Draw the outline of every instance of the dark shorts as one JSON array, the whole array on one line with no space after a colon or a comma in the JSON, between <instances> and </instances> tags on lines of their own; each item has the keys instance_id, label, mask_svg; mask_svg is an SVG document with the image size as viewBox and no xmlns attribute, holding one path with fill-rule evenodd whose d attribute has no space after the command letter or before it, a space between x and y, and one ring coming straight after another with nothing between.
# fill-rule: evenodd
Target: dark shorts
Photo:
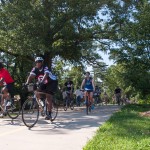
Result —
<instances>
[{"instance_id":1,"label":"dark shorts","mask_svg":"<svg viewBox=\"0 0 150 150\"><path fill-rule=\"evenodd\" d=\"M51 83L49 83L42 85L42 86L39 90L39 92L41 92L53 95L55 92L53 89L53 87Z\"/></svg>"},{"instance_id":2,"label":"dark shorts","mask_svg":"<svg viewBox=\"0 0 150 150\"><path fill-rule=\"evenodd\" d=\"M89 92L93 92L93 90L85 90L85 91L91 93Z\"/></svg>"},{"instance_id":3,"label":"dark shorts","mask_svg":"<svg viewBox=\"0 0 150 150\"><path fill-rule=\"evenodd\" d=\"M10 83L4 86L7 88L9 93L10 93L11 97L15 96L14 95L14 83Z\"/></svg>"}]
</instances>

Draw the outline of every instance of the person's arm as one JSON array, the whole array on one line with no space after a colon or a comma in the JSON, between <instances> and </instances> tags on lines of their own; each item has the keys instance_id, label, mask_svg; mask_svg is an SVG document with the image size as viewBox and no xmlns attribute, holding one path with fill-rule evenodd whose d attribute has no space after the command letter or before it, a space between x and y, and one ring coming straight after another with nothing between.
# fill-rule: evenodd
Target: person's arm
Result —
<instances>
[{"instance_id":1,"label":"person's arm","mask_svg":"<svg viewBox=\"0 0 150 150\"><path fill-rule=\"evenodd\" d=\"M36 75L36 71L35 67L33 68L32 69L29 75L25 84L27 85L28 84L34 79Z\"/></svg>"},{"instance_id":2,"label":"person's arm","mask_svg":"<svg viewBox=\"0 0 150 150\"><path fill-rule=\"evenodd\" d=\"M48 77L50 75L46 72L43 77L41 81L41 83L45 83L44 82Z\"/></svg>"},{"instance_id":3,"label":"person's arm","mask_svg":"<svg viewBox=\"0 0 150 150\"><path fill-rule=\"evenodd\" d=\"M95 91L95 86L93 78L92 81L93 91Z\"/></svg>"},{"instance_id":4,"label":"person's arm","mask_svg":"<svg viewBox=\"0 0 150 150\"><path fill-rule=\"evenodd\" d=\"M4 79L3 76L0 80L0 83L3 83Z\"/></svg>"},{"instance_id":5,"label":"person's arm","mask_svg":"<svg viewBox=\"0 0 150 150\"><path fill-rule=\"evenodd\" d=\"M83 87L85 84L85 78L82 82L81 87L82 90L83 88Z\"/></svg>"},{"instance_id":6,"label":"person's arm","mask_svg":"<svg viewBox=\"0 0 150 150\"><path fill-rule=\"evenodd\" d=\"M26 85L30 83L35 77L35 75L31 74L30 74L27 79L26 84Z\"/></svg>"}]
</instances>

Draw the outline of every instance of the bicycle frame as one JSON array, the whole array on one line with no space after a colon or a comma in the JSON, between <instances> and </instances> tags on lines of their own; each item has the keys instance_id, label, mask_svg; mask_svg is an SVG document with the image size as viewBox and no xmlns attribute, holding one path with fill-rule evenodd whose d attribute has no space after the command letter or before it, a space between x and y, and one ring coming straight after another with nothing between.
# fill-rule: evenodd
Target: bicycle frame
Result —
<instances>
[{"instance_id":1,"label":"bicycle frame","mask_svg":"<svg viewBox=\"0 0 150 150\"><path fill-rule=\"evenodd\" d=\"M2 113L7 115L8 113L8 115L11 119L15 119L19 116L20 112L20 104L19 106L20 102L20 95L15 95L14 98L13 98L6 100L5 98L4 103L4 108L1 103L1 98L0 100L0 108L2 112ZM10 108L7 108L6 106L8 101L12 102L11 103ZM18 105L19 109L16 107L16 105ZM0 94L0 99L2 95L3 94ZM17 108L17 110L15 109Z\"/></svg>"},{"instance_id":2,"label":"bicycle frame","mask_svg":"<svg viewBox=\"0 0 150 150\"><path fill-rule=\"evenodd\" d=\"M90 93L92 91L86 91L85 95L86 99L86 110L87 116L90 111L91 113L91 106Z\"/></svg>"}]
</instances>

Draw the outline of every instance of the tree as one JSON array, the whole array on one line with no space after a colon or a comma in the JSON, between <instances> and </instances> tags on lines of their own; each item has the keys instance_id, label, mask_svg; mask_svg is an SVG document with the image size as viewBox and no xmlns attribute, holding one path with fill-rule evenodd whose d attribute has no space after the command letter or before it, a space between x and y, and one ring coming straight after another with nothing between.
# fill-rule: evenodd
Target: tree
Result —
<instances>
[{"instance_id":1,"label":"tree","mask_svg":"<svg viewBox=\"0 0 150 150\"><path fill-rule=\"evenodd\" d=\"M93 62L93 57L95 54L97 58L97 56L95 44L93 42L97 37L95 36L97 32L99 33L101 27L97 28L99 25L99 19L97 15L100 8L104 6L108 1L108 0L101 1L97 0L78 1L70 0L62 0L64 1L56 0L19 0L14 0L10 1L6 0L2 0L0 9L1 7L0 18L1 18L0 31L1 36L0 39L2 41L0 45L0 51L6 52L12 55L24 57L30 60L32 60L35 55L43 55L45 59L45 63L51 66L51 61L55 56L59 56L66 60L70 60L72 62L78 62L84 60L89 60L90 57ZM88 54L86 57L82 57L82 50L86 50Z\"/></svg>"},{"instance_id":2,"label":"tree","mask_svg":"<svg viewBox=\"0 0 150 150\"><path fill-rule=\"evenodd\" d=\"M150 89L149 84L148 84L144 87L144 83L149 83L149 77L150 63L149 59L150 57L149 53L150 45L150 24L149 20L150 12L150 2L147 0L143 0L139 1L135 0L125 1L127 0L123 0L121 1L117 1L112 4L109 8L110 20L105 24L105 28L107 32L108 42L110 46L110 58L114 59L117 65L123 68L121 75L122 80L119 81L123 83L125 82L130 86L124 86L136 93L140 92L141 96L144 97L149 93Z\"/></svg>"}]
</instances>

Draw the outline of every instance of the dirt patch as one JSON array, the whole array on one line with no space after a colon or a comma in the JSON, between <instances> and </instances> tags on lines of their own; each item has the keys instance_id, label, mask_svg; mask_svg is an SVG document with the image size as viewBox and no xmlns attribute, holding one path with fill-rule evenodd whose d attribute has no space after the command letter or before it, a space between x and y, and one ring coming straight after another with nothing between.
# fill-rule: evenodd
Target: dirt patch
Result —
<instances>
[{"instance_id":1,"label":"dirt patch","mask_svg":"<svg viewBox=\"0 0 150 150\"><path fill-rule=\"evenodd\" d=\"M140 112L140 114L141 116L150 117L150 111L145 111L147 112Z\"/></svg>"}]
</instances>

